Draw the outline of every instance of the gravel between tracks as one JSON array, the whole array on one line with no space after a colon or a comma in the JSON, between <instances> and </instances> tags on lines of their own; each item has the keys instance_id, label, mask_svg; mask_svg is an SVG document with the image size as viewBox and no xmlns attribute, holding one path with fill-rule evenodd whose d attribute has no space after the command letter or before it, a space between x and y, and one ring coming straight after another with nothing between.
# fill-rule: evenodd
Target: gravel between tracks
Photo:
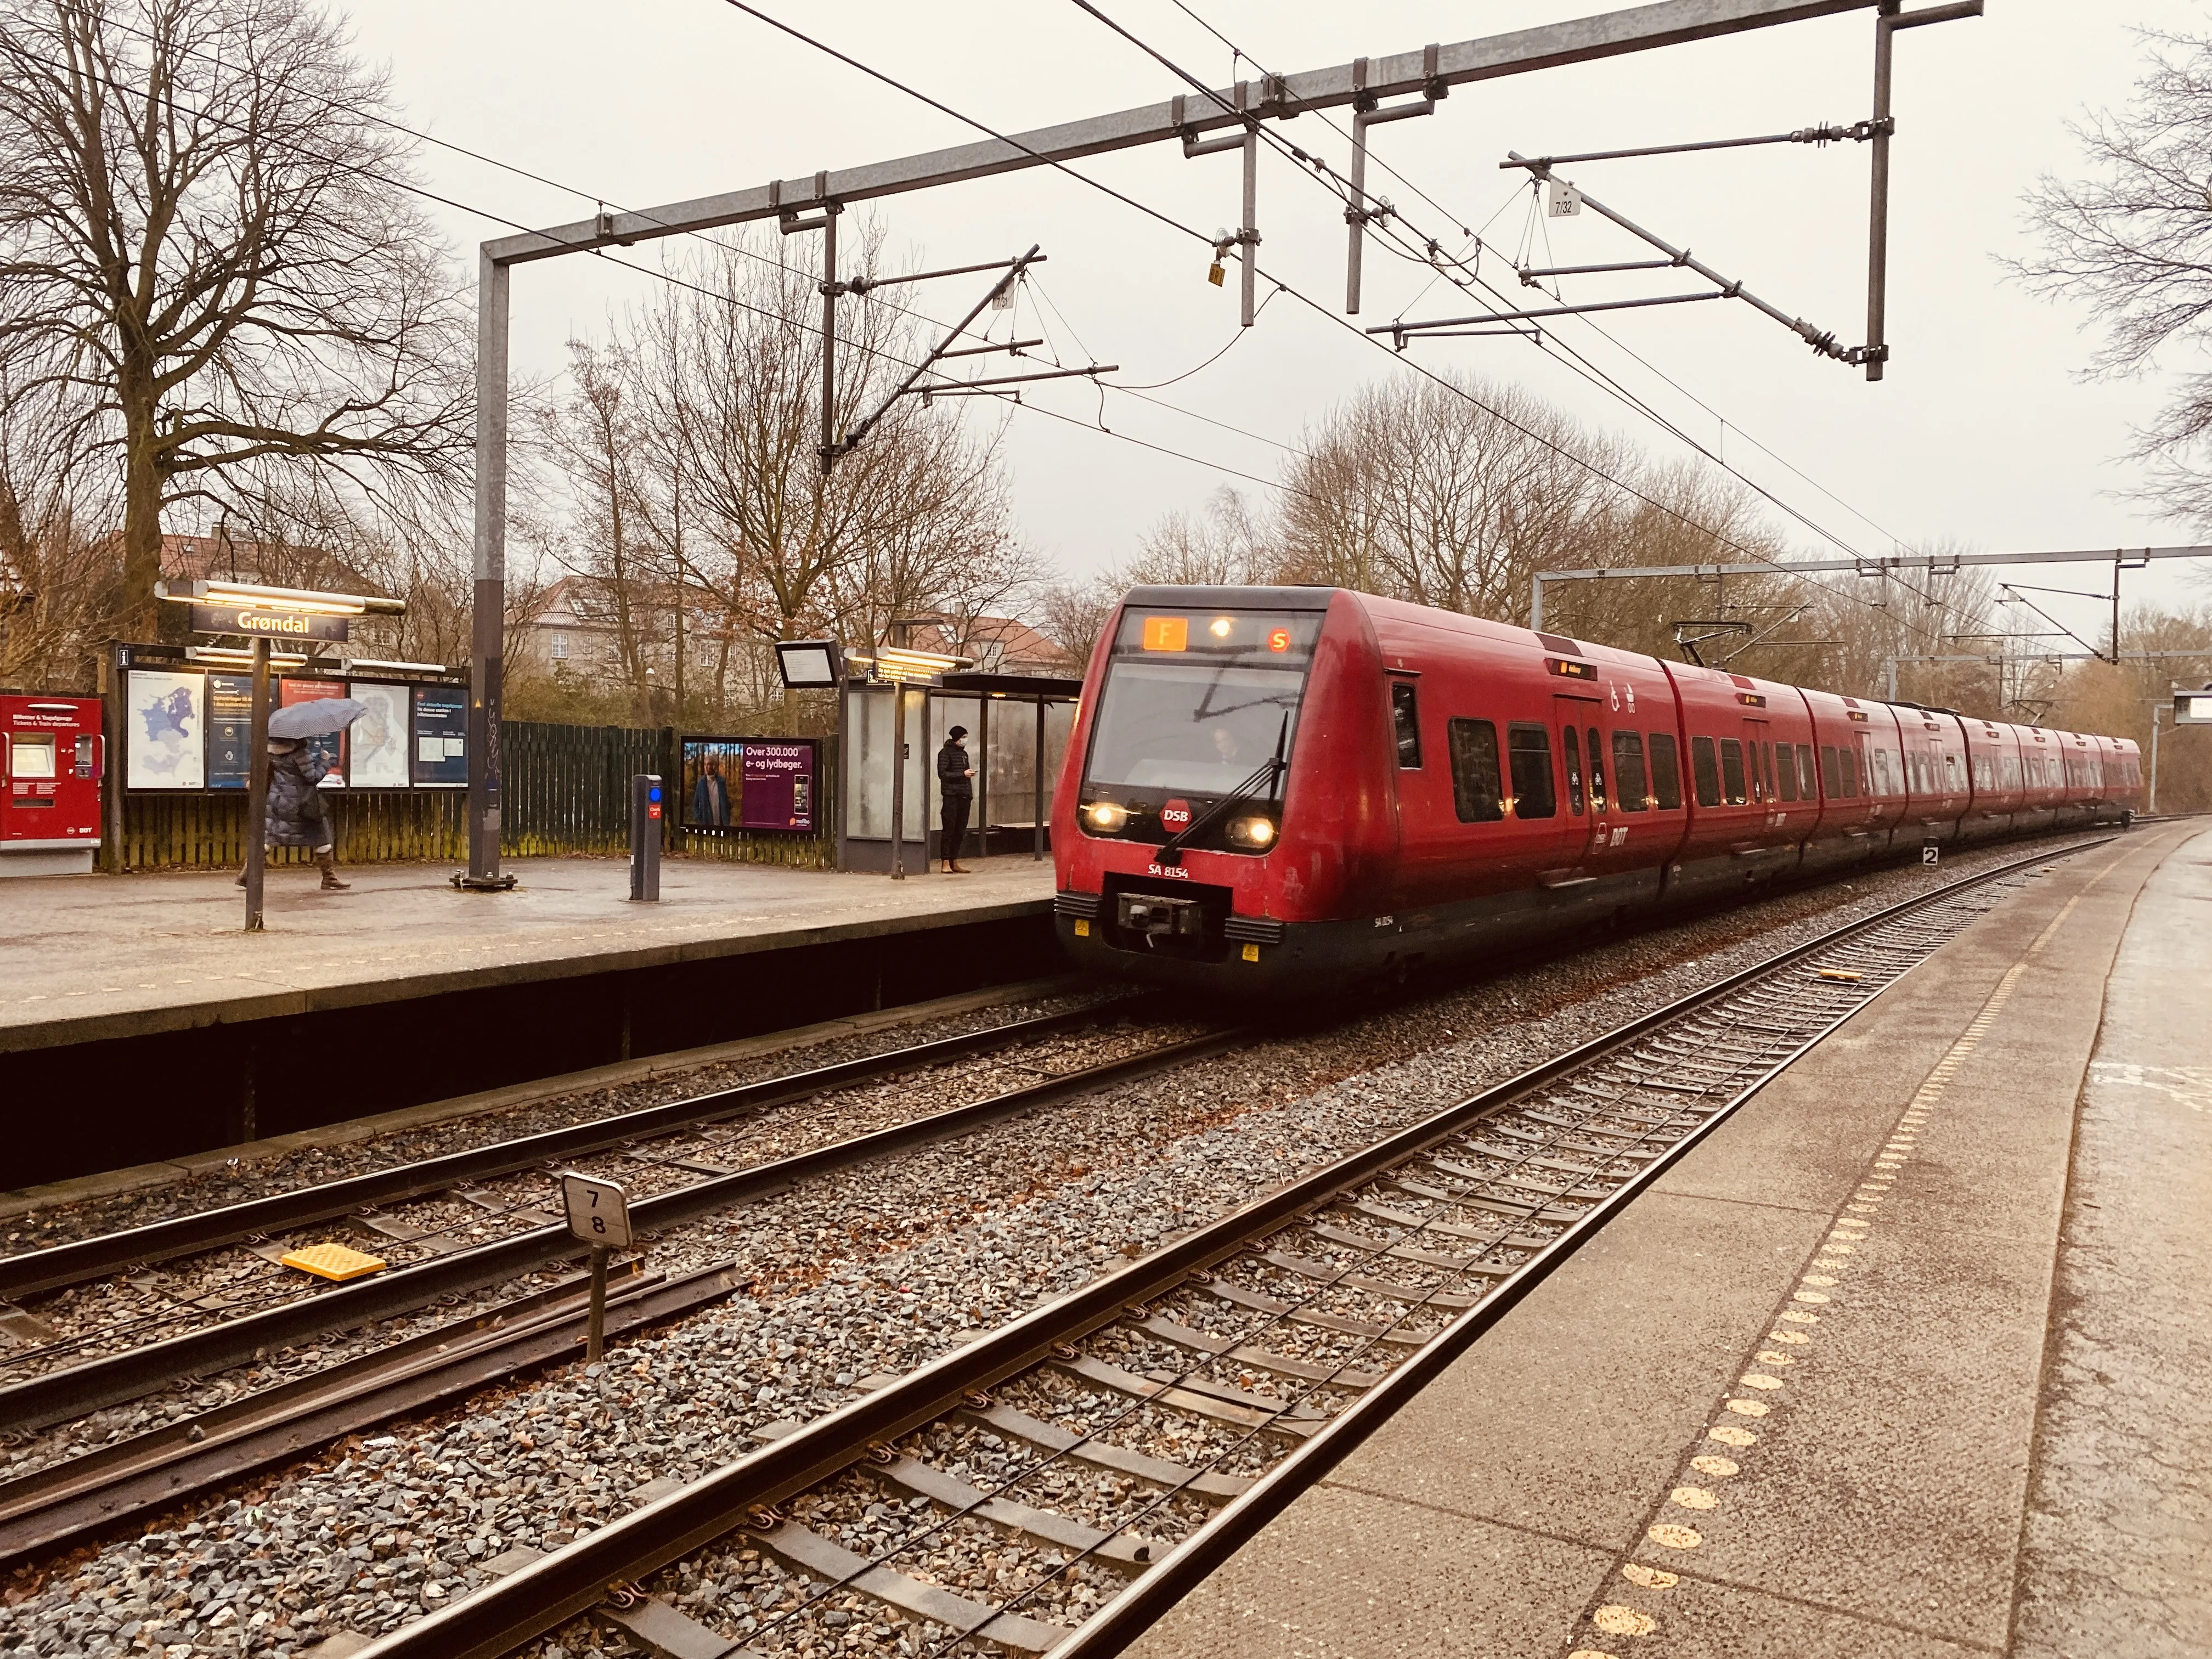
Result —
<instances>
[{"instance_id":1,"label":"gravel between tracks","mask_svg":"<svg viewBox=\"0 0 2212 1659\"><path fill-rule=\"evenodd\" d=\"M12 1255L447 1155L711 1092L1117 1000L1125 994L1101 988L944 1015L738 1060L662 1073L636 1081L551 1095L519 1105L343 1145L307 1148L250 1163L222 1166L159 1188L75 1202L28 1212L0 1227L0 1256Z\"/></svg>"},{"instance_id":2,"label":"gravel between tracks","mask_svg":"<svg viewBox=\"0 0 2212 1659\"><path fill-rule=\"evenodd\" d=\"M652 1243L648 1261L667 1269L733 1255L752 1277L747 1295L623 1344L602 1366L568 1365L323 1454L161 1518L138 1535L19 1571L0 1587L0 1652L53 1656L120 1651L296 1653L336 1629L380 1633L485 1582L481 1564L517 1544L549 1549L627 1510L634 1490L661 1476L689 1480L752 1449L750 1431L776 1419L808 1419L847 1401L862 1376L909 1369L1281 1181L1842 921L2028 852L2071 846L2077 836L1954 857L1941 871L1893 868L1629 939L1246 1049L818 1182ZM805 1626L813 1652L900 1651L901 1634L871 1613L836 1627ZM623 1644L576 1624L538 1647L550 1659Z\"/></svg>"}]
</instances>

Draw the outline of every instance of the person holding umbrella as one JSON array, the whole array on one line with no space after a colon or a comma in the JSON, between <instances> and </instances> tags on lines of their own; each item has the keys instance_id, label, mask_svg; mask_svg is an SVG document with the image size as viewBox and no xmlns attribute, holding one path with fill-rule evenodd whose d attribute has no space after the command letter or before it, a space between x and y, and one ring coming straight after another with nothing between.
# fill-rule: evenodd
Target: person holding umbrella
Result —
<instances>
[{"instance_id":1,"label":"person holding umbrella","mask_svg":"<svg viewBox=\"0 0 2212 1659\"><path fill-rule=\"evenodd\" d=\"M321 872L320 890L349 890L352 884L340 880L335 870L334 838L319 785L332 769L304 739L340 732L368 711L365 705L350 698L323 698L280 709L269 716L269 765L264 847L272 852L278 846L309 848ZM245 886L246 876L242 870L236 884Z\"/></svg>"}]
</instances>

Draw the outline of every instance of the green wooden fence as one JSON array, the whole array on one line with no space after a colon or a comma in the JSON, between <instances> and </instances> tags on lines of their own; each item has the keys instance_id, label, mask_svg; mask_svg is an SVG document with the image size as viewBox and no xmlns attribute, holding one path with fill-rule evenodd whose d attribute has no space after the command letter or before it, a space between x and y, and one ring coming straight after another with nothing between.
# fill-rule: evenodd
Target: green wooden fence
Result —
<instances>
[{"instance_id":1,"label":"green wooden fence","mask_svg":"<svg viewBox=\"0 0 2212 1659\"><path fill-rule=\"evenodd\" d=\"M667 781L672 810L665 820L664 845L671 856L825 869L835 864L836 739L823 743L817 800L823 833L813 837L738 831L709 834L683 831L672 806L681 793L675 731L508 721L503 725L502 853L513 856L624 854L628 850L629 779L636 773L658 773ZM464 791L411 790L326 794L337 859L347 864L466 860ZM187 794L126 794L118 868L229 868L243 862L246 805L241 791ZM277 863L307 862L312 856L303 849L276 849Z\"/></svg>"}]
</instances>

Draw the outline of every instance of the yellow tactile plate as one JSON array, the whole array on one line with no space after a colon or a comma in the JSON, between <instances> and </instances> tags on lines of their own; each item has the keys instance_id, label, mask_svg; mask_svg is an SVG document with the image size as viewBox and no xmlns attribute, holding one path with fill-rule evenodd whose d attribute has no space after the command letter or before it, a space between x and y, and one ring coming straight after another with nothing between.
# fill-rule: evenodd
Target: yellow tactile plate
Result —
<instances>
[{"instance_id":1,"label":"yellow tactile plate","mask_svg":"<svg viewBox=\"0 0 2212 1659\"><path fill-rule=\"evenodd\" d=\"M329 1279L343 1281L384 1269L388 1265L386 1260L362 1253L336 1243L324 1243L289 1253L280 1259L283 1265Z\"/></svg>"}]
</instances>

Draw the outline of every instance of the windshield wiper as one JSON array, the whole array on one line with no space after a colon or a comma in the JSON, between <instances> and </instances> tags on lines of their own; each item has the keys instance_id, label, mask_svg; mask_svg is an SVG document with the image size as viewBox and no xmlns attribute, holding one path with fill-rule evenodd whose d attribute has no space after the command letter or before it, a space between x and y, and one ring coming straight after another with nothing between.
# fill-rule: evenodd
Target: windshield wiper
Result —
<instances>
[{"instance_id":1,"label":"windshield wiper","mask_svg":"<svg viewBox=\"0 0 2212 1659\"><path fill-rule=\"evenodd\" d=\"M1271 811L1278 805L1281 775L1287 769L1285 757L1289 715L1287 712L1283 716L1274 754L1234 789L1159 847L1155 861L1164 867L1179 867L1182 851L1200 834L1237 807L1255 799L1263 788L1267 793Z\"/></svg>"}]
</instances>

